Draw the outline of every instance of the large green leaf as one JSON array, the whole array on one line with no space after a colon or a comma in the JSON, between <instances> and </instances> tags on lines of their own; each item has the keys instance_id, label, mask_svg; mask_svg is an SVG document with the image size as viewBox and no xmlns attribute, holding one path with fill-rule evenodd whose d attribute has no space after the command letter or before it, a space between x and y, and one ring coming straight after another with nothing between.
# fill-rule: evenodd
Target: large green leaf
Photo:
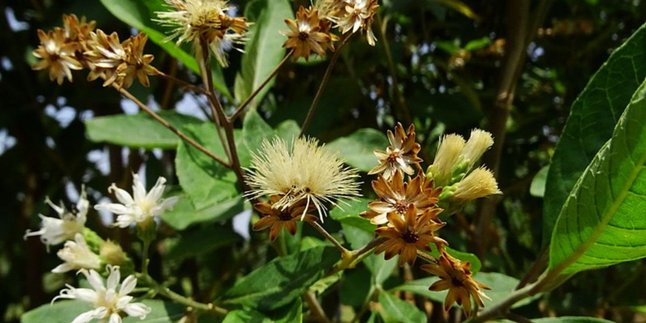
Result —
<instances>
[{"instance_id":1,"label":"large green leaf","mask_svg":"<svg viewBox=\"0 0 646 323\"><path fill-rule=\"evenodd\" d=\"M57 302L53 304L45 304L24 314L21 318L21 323L40 323L44 322L51 323L69 323L80 314L92 309L88 303L72 300L66 300ZM142 302L147 305L153 310L149 313L144 320L132 317L126 317L122 322L167 323L175 322L181 318L184 314L185 308L182 306L174 303L166 302L159 300L143 300Z\"/></svg>"},{"instance_id":2,"label":"large green leaf","mask_svg":"<svg viewBox=\"0 0 646 323\"><path fill-rule=\"evenodd\" d=\"M614 126L628 103L632 95L646 76L646 52L643 47L646 42L646 25L640 28L621 46L617 49L591 79L586 87L573 104L569 117L560 140L556 148L548 174L545 191L544 202L543 234L544 242L548 242L560 211L567 197L570 193L579 177L604 143L611 137Z\"/></svg>"},{"instance_id":3,"label":"large green leaf","mask_svg":"<svg viewBox=\"0 0 646 323\"><path fill-rule=\"evenodd\" d=\"M232 199L239 195L236 188L236 178L234 173L193 147L183 142L178 146L175 163L180 184L193 203L194 207L198 210L211 207L216 203ZM225 156L224 151L218 137L216 128L211 123L204 123L199 125L193 125L186 127L186 133L212 152L219 156Z\"/></svg>"},{"instance_id":4,"label":"large green leaf","mask_svg":"<svg viewBox=\"0 0 646 323\"><path fill-rule=\"evenodd\" d=\"M125 23L145 33L150 40L162 48L168 53L194 72L199 73L199 67L193 55L180 47L166 35L162 32L163 28L153 20L157 18L156 12L172 10L171 8L164 6L162 0L145 1L129 0L101 0L101 3L116 17ZM213 70L214 86L219 92L228 97L232 97L224 81L222 71L219 65L213 63Z\"/></svg>"},{"instance_id":5,"label":"large green leaf","mask_svg":"<svg viewBox=\"0 0 646 323\"><path fill-rule=\"evenodd\" d=\"M383 291L379 294L380 314L385 322L427 322L426 315L415 306L394 296L387 292Z\"/></svg>"},{"instance_id":6,"label":"large green leaf","mask_svg":"<svg viewBox=\"0 0 646 323\"><path fill-rule=\"evenodd\" d=\"M133 148L145 148L149 149L153 148L174 149L176 148L181 139L172 132L144 113L133 115L116 115L92 118L85 122L87 136L91 141L98 142L105 142ZM172 112L161 112L160 115L178 129L182 129L189 125L195 125L203 122L192 117Z\"/></svg>"},{"instance_id":7,"label":"large green leaf","mask_svg":"<svg viewBox=\"0 0 646 323\"><path fill-rule=\"evenodd\" d=\"M645 81L638 89L630 103L620 118L612 137L597 154L573 188L572 192L568 197L558 219L551 239L549 269L556 273L571 274L584 270L604 267L622 262L646 257L646 218L643 213L646 208L646 174L644 165L646 160L646 87Z\"/></svg>"},{"instance_id":8,"label":"large green leaf","mask_svg":"<svg viewBox=\"0 0 646 323\"><path fill-rule=\"evenodd\" d=\"M315 247L289 256L277 258L273 260L241 279L229 290L224 294L224 303L245 305L262 310L270 310L278 308L290 303L301 295L307 288L318 280L339 258L338 250L328 247Z\"/></svg>"},{"instance_id":9,"label":"large green leaf","mask_svg":"<svg viewBox=\"0 0 646 323\"><path fill-rule=\"evenodd\" d=\"M221 247L232 244L241 240L240 236L234 232L230 225L229 226L215 225L217 226L210 225L197 229L181 233L179 238L165 240L167 250L166 259L173 261L180 261L183 259L196 256L213 251Z\"/></svg>"},{"instance_id":10,"label":"large green leaf","mask_svg":"<svg viewBox=\"0 0 646 323\"><path fill-rule=\"evenodd\" d=\"M288 306L278 310L274 311L268 315L259 312L249 308L242 309L229 312L224 319L223 323L237 323L241 322L252 323L299 323L303 321L302 308L302 302L298 299Z\"/></svg>"},{"instance_id":11,"label":"large green leaf","mask_svg":"<svg viewBox=\"0 0 646 323\"><path fill-rule=\"evenodd\" d=\"M374 149L385 150L388 144L386 137L382 132L369 128L367 129L361 129L348 136L337 139L327 145L329 149L338 151L343 160L348 164L360 170L367 172L378 164L378 160L373 153Z\"/></svg>"},{"instance_id":12,"label":"large green leaf","mask_svg":"<svg viewBox=\"0 0 646 323\"><path fill-rule=\"evenodd\" d=\"M188 195L182 194L173 208L163 213L160 217L168 224L178 230L183 230L192 225L199 223L221 221L231 218L244 210L244 205L245 201L243 197L239 196L235 196L221 201L216 201L202 208L196 208Z\"/></svg>"},{"instance_id":13,"label":"large green leaf","mask_svg":"<svg viewBox=\"0 0 646 323\"><path fill-rule=\"evenodd\" d=\"M237 75L235 83L235 95L237 100L243 101L268 77L284 56L285 50L282 45L287 38L278 32L287 28L283 20L292 18L293 14L290 2L286 0L253 0L246 6L245 16L255 22L249 32L250 39L246 44L241 65L241 72ZM255 98L251 103L252 107L257 105L268 91L273 81L271 81Z\"/></svg>"},{"instance_id":14,"label":"large green leaf","mask_svg":"<svg viewBox=\"0 0 646 323\"><path fill-rule=\"evenodd\" d=\"M564 317L542 318L535 319L530 320L536 323L609 323L614 322L608 320L592 317L585 317L569 316Z\"/></svg>"}]
</instances>

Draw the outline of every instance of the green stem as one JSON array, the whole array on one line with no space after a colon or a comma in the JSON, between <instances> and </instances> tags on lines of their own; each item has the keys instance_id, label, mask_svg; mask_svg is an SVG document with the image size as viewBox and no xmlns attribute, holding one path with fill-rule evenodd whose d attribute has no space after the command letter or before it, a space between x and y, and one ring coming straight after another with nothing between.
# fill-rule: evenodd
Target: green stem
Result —
<instances>
[{"instance_id":1,"label":"green stem","mask_svg":"<svg viewBox=\"0 0 646 323\"><path fill-rule=\"evenodd\" d=\"M141 269L144 276L149 276L148 272L149 256L149 250L151 242L150 240L146 239L143 240L142 250Z\"/></svg>"},{"instance_id":2,"label":"green stem","mask_svg":"<svg viewBox=\"0 0 646 323\"><path fill-rule=\"evenodd\" d=\"M220 315L226 315L228 312L228 310L217 306L211 303L201 303L189 298L179 294L171 290L167 287L163 286L157 282L151 277L145 273L143 273L144 278L153 288L157 293L171 300L184 305L197 309L214 313Z\"/></svg>"},{"instance_id":3,"label":"green stem","mask_svg":"<svg viewBox=\"0 0 646 323\"><path fill-rule=\"evenodd\" d=\"M337 240L328 232L317 222L313 221L308 221L309 224L328 240L341 252L343 256L351 254L351 252L347 249L341 245L341 243Z\"/></svg>"},{"instance_id":4,"label":"green stem","mask_svg":"<svg viewBox=\"0 0 646 323\"><path fill-rule=\"evenodd\" d=\"M340 55L342 49L347 43L353 34L350 34L342 41L340 45L335 51L325 72L322 80L317 91L308 111L308 113L301 127L301 131L299 137L302 137L305 133L310 124L313 117L316 112L320 99L325 88L328 82L335 65Z\"/></svg>"}]
</instances>

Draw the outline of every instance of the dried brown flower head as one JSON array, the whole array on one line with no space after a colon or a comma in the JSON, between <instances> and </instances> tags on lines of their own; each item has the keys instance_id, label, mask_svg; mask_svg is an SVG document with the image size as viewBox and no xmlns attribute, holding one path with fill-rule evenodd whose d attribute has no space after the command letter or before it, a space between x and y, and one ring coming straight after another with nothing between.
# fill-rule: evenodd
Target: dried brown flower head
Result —
<instances>
[{"instance_id":1,"label":"dried brown flower head","mask_svg":"<svg viewBox=\"0 0 646 323\"><path fill-rule=\"evenodd\" d=\"M432 211L428 210L419 216L415 206L411 203L403 216L396 212L389 213L388 216L389 225L384 227L376 228L377 235L387 239L375 248L375 253L385 252L385 258L389 259L398 254L400 255L398 262L400 266L406 263L412 265L416 261L417 249L428 250L430 242L439 245L446 245L447 242L435 235L435 232L446 224L434 219L436 216Z\"/></svg>"},{"instance_id":2,"label":"dried brown flower head","mask_svg":"<svg viewBox=\"0 0 646 323\"><path fill-rule=\"evenodd\" d=\"M72 70L81 70L83 66L76 57L76 51L78 48L78 44L74 42L69 42L65 36L66 34L65 30L57 27L53 30L46 33L44 30L38 30L38 37L41 43L36 50L32 54L41 60L31 67L35 70L40 70L47 69L49 73L49 77L51 81L55 80L60 85L66 77L71 83L73 79Z\"/></svg>"},{"instance_id":3,"label":"dried brown flower head","mask_svg":"<svg viewBox=\"0 0 646 323\"><path fill-rule=\"evenodd\" d=\"M90 39L91 32L95 30L96 26L96 21L87 21L85 17L82 17L80 20L76 15L72 14L70 15L63 15L63 28L65 31L65 36L68 42L74 42L78 43L78 49L79 51L83 49L84 42Z\"/></svg>"},{"instance_id":4,"label":"dried brown flower head","mask_svg":"<svg viewBox=\"0 0 646 323\"><path fill-rule=\"evenodd\" d=\"M333 21L342 34L354 33L361 29L366 33L366 39L371 46L375 46L376 39L371 26L374 20L374 17L378 10L379 6L377 0L323 0L320 5L325 15L329 20Z\"/></svg>"},{"instance_id":5,"label":"dried brown flower head","mask_svg":"<svg viewBox=\"0 0 646 323\"><path fill-rule=\"evenodd\" d=\"M396 171L393 177L389 181L382 176L372 182L372 187L374 191L378 196L379 200L370 202L367 206L371 209L364 212L360 215L370 219L373 224L380 225L388 223L387 214L394 212L404 215L410 204L415 205L418 215L420 215L428 210L435 215L439 214L443 210L437 207L438 197L442 188L435 188L432 181L426 179L424 175L419 175L407 182L404 181L404 176L402 172Z\"/></svg>"},{"instance_id":6,"label":"dried brown flower head","mask_svg":"<svg viewBox=\"0 0 646 323\"><path fill-rule=\"evenodd\" d=\"M200 49L201 41L208 46L222 66L228 66L225 51L234 45L244 41L244 35L248 29L249 24L244 17L232 17L227 14L229 10L228 1L220 0L165 0L175 11L157 12L159 22L174 29L170 38L177 38L177 44L192 42L196 49L196 54L201 55Z\"/></svg>"},{"instance_id":7,"label":"dried brown flower head","mask_svg":"<svg viewBox=\"0 0 646 323\"><path fill-rule=\"evenodd\" d=\"M253 225L253 230L258 231L269 228L269 237L271 241L275 240L278 236L283 228L287 230L292 235L296 234L297 222L302 219L304 221L315 221L318 219L313 215L316 210L313 206L306 207L304 201L303 201L285 209L275 208L273 207L276 202L280 200L280 196L275 195L271 197L269 201L255 204L255 208L263 217Z\"/></svg>"},{"instance_id":8,"label":"dried brown flower head","mask_svg":"<svg viewBox=\"0 0 646 323\"><path fill-rule=\"evenodd\" d=\"M151 54L143 54L143 50L147 41L147 36L142 33L131 37L121 43L117 34L114 33L107 35L100 29L91 34L91 41L88 41L86 46L88 49L85 53L90 71L88 78L90 80L101 78L105 80L102 86L109 86L114 84L120 87L129 88L136 77L146 88L150 84L148 76L158 74L157 70L150 64L154 58Z\"/></svg>"},{"instance_id":9,"label":"dried brown flower head","mask_svg":"<svg viewBox=\"0 0 646 323\"><path fill-rule=\"evenodd\" d=\"M444 302L444 310L447 311L455 302L463 307L464 312L468 315L471 315L472 306L471 297L480 307L485 306L481 298L488 298L481 290L490 288L474 280L471 276L470 263L466 262L462 263L461 261L450 256L442 250L442 254L436 263L422 265L421 268L441 278L428 288L432 291L449 290Z\"/></svg>"},{"instance_id":10,"label":"dried brown flower head","mask_svg":"<svg viewBox=\"0 0 646 323\"><path fill-rule=\"evenodd\" d=\"M325 55L327 50L334 50L332 42L337 37L330 33L331 24L327 21L320 19L318 10L311 8L305 9L302 5L296 14L296 19L286 19L285 22L290 30L284 33L288 38L282 47L294 49L294 59L301 57L308 59L313 52L321 56Z\"/></svg>"},{"instance_id":11,"label":"dried brown flower head","mask_svg":"<svg viewBox=\"0 0 646 323\"><path fill-rule=\"evenodd\" d=\"M388 130L387 134L390 144L385 151L374 150L374 154L379 158L379 165L369 171L368 175L384 173L381 175L388 180L398 171L402 171L409 175L414 175L416 169L420 170L420 163L423 160L417 156L421 148L419 144L415 142L415 128L412 123L406 132L400 122L396 124L394 132Z\"/></svg>"}]
</instances>

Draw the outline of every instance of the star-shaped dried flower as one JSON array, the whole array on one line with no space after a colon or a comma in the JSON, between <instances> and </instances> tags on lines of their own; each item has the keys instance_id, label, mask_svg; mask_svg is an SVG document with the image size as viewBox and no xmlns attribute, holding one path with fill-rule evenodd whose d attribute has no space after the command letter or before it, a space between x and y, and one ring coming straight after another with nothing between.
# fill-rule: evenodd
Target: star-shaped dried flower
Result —
<instances>
[{"instance_id":1,"label":"star-shaped dried flower","mask_svg":"<svg viewBox=\"0 0 646 323\"><path fill-rule=\"evenodd\" d=\"M398 263L401 266L406 263L413 265L416 259L418 249L425 250L429 250L429 244L433 243L437 245L447 245L445 241L434 234L446 224L434 219L435 215L432 211L428 210L419 217L415 206L411 203L403 216L396 212L388 213L389 226L380 227L376 229L376 235L387 239L375 248L375 253L385 252L385 259L389 259L398 254L400 255Z\"/></svg>"},{"instance_id":2,"label":"star-shaped dried flower","mask_svg":"<svg viewBox=\"0 0 646 323\"><path fill-rule=\"evenodd\" d=\"M422 265L421 268L441 278L428 288L433 291L449 290L444 302L444 310L447 311L455 302L463 307L464 312L468 315L471 315L472 306L471 297L481 307L485 306L481 298L488 298L481 289L489 289L488 287L474 280L471 276L470 263L461 261L450 256L443 251L436 263Z\"/></svg>"},{"instance_id":3,"label":"star-shaped dried flower","mask_svg":"<svg viewBox=\"0 0 646 323\"><path fill-rule=\"evenodd\" d=\"M420 215L430 209L435 216L443 210L437 207L438 197L442 188L434 188L432 180L427 180L425 176L419 175L407 182L404 181L404 175L398 170L389 181L382 176L372 182L372 188L379 198L379 200L370 202L367 206L371 209L364 212L360 215L370 219L373 224L381 225L388 223L387 214L394 212L404 215L410 204L415 205L419 216Z\"/></svg>"},{"instance_id":4,"label":"star-shaped dried flower","mask_svg":"<svg viewBox=\"0 0 646 323\"><path fill-rule=\"evenodd\" d=\"M368 174L381 174L384 178L389 179L398 171L402 171L409 175L414 175L416 169L420 169L420 163L423 160L417 156L421 148L419 144L415 142L415 128L412 123L406 132L400 122L395 127L395 132L388 130L387 133L390 145L387 147L385 152L377 150L373 152L379 159L379 165L370 170Z\"/></svg>"},{"instance_id":5,"label":"star-shaped dried flower","mask_svg":"<svg viewBox=\"0 0 646 323\"><path fill-rule=\"evenodd\" d=\"M38 70L48 69L50 81L55 80L60 85L66 77L71 83L73 79L72 70L81 70L83 66L76 57L76 50L79 44L72 42L68 42L65 36L65 30L60 27L46 33L42 30L37 31L40 44L36 50L32 54L41 60L33 65L31 69Z\"/></svg>"},{"instance_id":6,"label":"star-shaped dried flower","mask_svg":"<svg viewBox=\"0 0 646 323\"><path fill-rule=\"evenodd\" d=\"M281 196L272 196L268 202L259 203L255 204L255 208L262 216L260 220L253 225L253 230L258 231L269 228L269 237L271 241L275 240L284 227L292 236L296 233L297 226L297 222L301 220L306 221L315 221L318 219L313 215L316 210L311 206L306 209L304 201L298 203L283 210L271 207L280 200Z\"/></svg>"},{"instance_id":7,"label":"star-shaped dried flower","mask_svg":"<svg viewBox=\"0 0 646 323\"><path fill-rule=\"evenodd\" d=\"M370 46L374 46L376 42L376 38L371 27L374 20L374 17L378 10L379 5L377 0L322 0L319 5L326 18L334 22L336 26L343 34L350 33L354 33L361 29L366 33L366 38Z\"/></svg>"},{"instance_id":8,"label":"star-shaped dried flower","mask_svg":"<svg viewBox=\"0 0 646 323\"><path fill-rule=\"evenodd\" d=\"M290 30L284 33L288 38L282 47L295 49L293 55L294 59L301 57L308 59L313 52L321 56L325 55L327 50L334 50L332 42L337 37L330 33L331 24L327 21L321 20L317 9L311 8L305 9L302 5L297 12L295 19L286 19L285 22Z\"/></svg>"}]
</instances>

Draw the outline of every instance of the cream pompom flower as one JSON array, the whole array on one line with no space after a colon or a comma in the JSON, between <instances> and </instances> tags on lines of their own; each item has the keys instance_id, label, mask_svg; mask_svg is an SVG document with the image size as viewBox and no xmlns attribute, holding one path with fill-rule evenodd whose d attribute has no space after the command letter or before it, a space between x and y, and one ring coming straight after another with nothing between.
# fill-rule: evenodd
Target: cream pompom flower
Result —
<instances>
[{"instance_id":1,"label":"cream pompom flower","mask_svg":"<svg viewBox=\"0 0 646 323\"><path fill-rule=\"evenodd\" d=\"M73 239L76 233L82 232L84 228L89 205L84 188L82 188L80 197L77 203L71 210L67 210L63 204L57 205L47 198L45 202L58 214L58 218L48 217L38 214L42 221L40 230L36 231L27 230L24 236L26 238L30 236L40 236L40 240L49 248L50 245L56 245L68 240Z\"/></svg>"},{"instance_id":2,"label":"cream pompom flower","mask_svg":"<svg viewBox=\"0 0 646 323\"><path fill-rule=\"evenodd\" d=\"M77 233L74 240L66 241L64 247L57 252L58 257L62 259L65 262L51 270L56 273L63 273L71 270L86 269L99 269L101 265L101 261L98 255L90 250L82 234Z\"/></svg>"},{"instance_id":3,"label":"cream pompom flower","mask_svg":"<svg viewBox=\"0 0 646 323\"><path fill-rule=\"evenodd\" d=\"M122 323L121 312L124 312L128 316L136 317L143 319L151 312L151 308L142 303L131 303L133 297L128 295L136 287L137 281L134 275L130 275L121 282L120 278L121 274L118 266L112 266L108 265L107 270L109 274L105 284L102 277L94 270L81 269L79 272L83 274L92 288L76 288L69 285L65 289L61 290L59 295L52 300L52 303L60 298L65 299L74 299L89 303L95 308L91 310L80 314L71 323L84 323L92 321L94 319L99 319L113 323Z\"/></svg>"},{"instance_id":4,"label":"cream pompom flower","mask_svg":"<svg viewBox=\"0 0 646 323\"><path fill-rule=\"evenodd\" d=\"M172 207L177 202L177 197L166 198L162 198L165 187L166 179L163 177L159 177L156 183L148 193L138 175L133 174L133 187L132 185L133 196L126 191L117 187L114 183L108 189L110 193L114 193L119 203L104 203L96 205L94 209L101 210L106 210L118 215L116 221L115 225L125 229L128 226L149 220L161 214L166 210Z\"/></svg>"},{"instance_id":5,"label":"cream pompom flower","mask_svg":"<svg viewBox=\"0 0 646 323\"><path fill-rule=\"evenodd\" d=\"M311 204L315 207L321 221L327 212L327 204L336 205L339 199L350 198L360 195L357 179L358 175L355 170L345 166L336 154L318 145L318 140L311 138L299 138L294 140L290 146L283 139L277 138L272 141L264 141L259 152L253 155L251 168L248 172L247 181L252 188L246 195L253 199L263 196L277 196L281 197L271 207L282 210L294 205L300 201L305 201L305 211Z\"/></svg>"}]
</instances>

